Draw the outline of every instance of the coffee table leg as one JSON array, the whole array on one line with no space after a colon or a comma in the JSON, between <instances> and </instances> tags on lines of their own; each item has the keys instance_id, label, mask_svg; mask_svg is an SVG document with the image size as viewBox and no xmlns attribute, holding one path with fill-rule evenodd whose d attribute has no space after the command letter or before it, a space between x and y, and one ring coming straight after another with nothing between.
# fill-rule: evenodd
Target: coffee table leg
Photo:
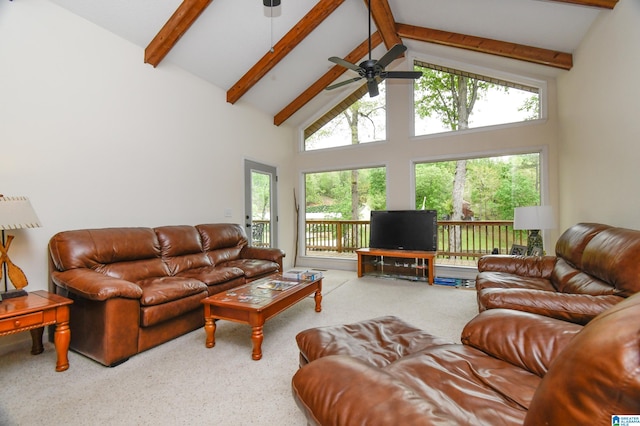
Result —
<instances>
[{"instance_id":1,"label":"coffee table leg","mask_svg":"<svg viewBox=\"0 0 640 426\"><path fill-rule=\"evenodd\" d=\"M206 317L205 320L205 327L204 325L206 336L206 347L211 348L215 346L215 333L216 327L215 320L211 317Z\"/></svg>"},{"instance_id":2,"label":"coffee table leg","mask_svg":"<svg viewBox=\"0 0 640 426\"><path fill-rule=\"evenodd\" d=\"M315 311L317 312L321 312L321 304L322 298L321 291L319 288L315 293L314 300L315 298Z\"/></svg>"},{"instance_id":3,"label":"coffee table leg","mask_svg":"<svg viewBox=\"0 0 640 426\"><path fill-rule=\"evenodd\" d=\"M252 360L259 360L262 358L261 345L264 337L263 332L263 325L257 326L252 326L252 335L251 337L253 344Z\"/></svg>"},{"instance_id":4,"label":"coffee table leg","mask_svg":"<svg viewBox=\"0 0 640 426\"><path fill-rule=\"evenodd\" d=\"M317 312L321 312L321 308L322 296L321 292L322 290L322 280L318 281L318 286L314 296L315 302L315 311Z\"/></svg>"}]
</instances>

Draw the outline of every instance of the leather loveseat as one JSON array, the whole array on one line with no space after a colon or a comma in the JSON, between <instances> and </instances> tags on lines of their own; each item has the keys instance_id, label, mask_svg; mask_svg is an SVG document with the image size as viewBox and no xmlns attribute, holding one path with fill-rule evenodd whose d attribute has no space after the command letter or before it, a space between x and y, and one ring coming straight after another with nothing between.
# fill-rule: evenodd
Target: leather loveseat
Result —
<instances>
[{"instance_id":1,"label":"leather loveseat","mask_svg":"<svg viewBox=\"0 0 640 426\"><path fill-rule=\"evenodd\" d=\"M593 223L579 223L566 230L557 241L554 256L520 256L488 255L479 259L476 285L479 310L498 308L507 308L537 313L581 324L585 324L601 312L618 303L640 290L640 231Z\"/></svg>"},{"instance_id":2,"label":"leather loveseat","mask_svg":"<svg viewBox=\"0 0 640 426\"><path fill-rule=\"evenodd\" d=\"M295 374L292 381L293 397L312 425L470 425L527 425L611 425L614 415L640 415L640 294L628 298L595 318L585 326L536 314L506 309L494 309L482 312L465 326L461 336L462 344L447 343L394 317L385 317L348 325L305 330L297 336L302 366Z\"/></svg>"},{"instance_id":3,"label":"leather loveseat","mask_svg":"<svg viewBox=\"0 0 640 426\"><path fill-rule=\"evenodd\" d=\"M107 366L117 365L132 356L204 325L202 298L242 285L246 282L281 271L284 251L272 248L256 248L249 246L244 229L236 224L206 224L195 226L166 226L154 228L112 228L66 231L54 235L49 242L50 266L50 289L75 301L70 307L71 348Z\"/></svg>"}]
</instances>

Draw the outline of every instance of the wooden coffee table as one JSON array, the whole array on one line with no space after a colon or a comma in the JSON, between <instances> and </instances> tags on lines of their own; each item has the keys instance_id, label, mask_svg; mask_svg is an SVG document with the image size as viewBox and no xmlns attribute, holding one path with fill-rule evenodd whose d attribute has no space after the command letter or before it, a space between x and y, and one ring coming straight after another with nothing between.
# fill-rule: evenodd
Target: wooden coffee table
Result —
<instances>
[{"instance_id":1,"label":"wooden coffee table","mask_svg":"<svg viewBox=\"0 0 640 426\"><path fill-rule=\"evenodd\" d=\"M208 297L203 300L204 309L206 340L206 348L212 348L215 344L216 319L223 319L251 325L252 329L251 337L253 345L252 360L260 360L262 356L261 346L263 339L263 326L268 319L290 307L310 294L315 293L315 311L320 313L322 297L322 278L304 281L287 280L280 275L274 275L269 277L254 281L243 286ZM270 283L277 285L282 282L282 287L288 287L281 290L265 288Z\"/></svg>"}]
</instances>

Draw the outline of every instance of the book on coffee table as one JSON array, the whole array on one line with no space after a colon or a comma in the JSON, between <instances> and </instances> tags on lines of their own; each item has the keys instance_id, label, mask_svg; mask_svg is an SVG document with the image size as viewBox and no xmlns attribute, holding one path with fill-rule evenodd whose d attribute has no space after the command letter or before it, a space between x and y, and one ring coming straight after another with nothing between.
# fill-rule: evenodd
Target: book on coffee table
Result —
<instances>
[{"instance_id":1,"label":"book on coffee table","mask_svg":"<svg viewBox=\"0 0 640 426\"><path fill-rule=\"evenodd\" d=\"M271 280L257 286L259 288L265 289L276 290L281 291L286 290L298 284L297 282L285 281L275 280Z\"/></svg>"},{"instance_id":2,"label":"book on coffee table","mask_svg":"<svg viewBox=\"0 0 640 426\"><path fill-rule=\"evenodd\" d=\"M299 280L303 279L303 275L309 271L306 270L289 270L287 271L282 273L283 278Z\"/></svg>"}]
</instances>

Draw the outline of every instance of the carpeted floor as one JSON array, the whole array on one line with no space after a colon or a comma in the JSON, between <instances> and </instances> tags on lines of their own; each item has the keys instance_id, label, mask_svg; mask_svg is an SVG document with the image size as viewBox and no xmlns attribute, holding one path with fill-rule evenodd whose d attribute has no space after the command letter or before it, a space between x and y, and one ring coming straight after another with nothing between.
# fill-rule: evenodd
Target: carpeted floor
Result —
<instances>
[{"instance_id":1,"label":"carpeted floor","mask_svg":"<svg viewBox=\"0 0 640 426\"><path fill-rule=\"evenodd\" d=\"M395 315L438 336L447 337L457 342L463 325L477 314L476 295L474 290L389 279L357 278L354 272L332 270L324 272L322 313L315 313L313 297L308 298L268 321L264 328L263 357L259 362L251 359L251 331L248 326L220 320L216 332L216 347L206 349L204 330L200 329L138 355L114 368L107 368L76 353L69 352L70 369L62 373L55 373L55 351L52 344L45 342L45 352L37 356L29 355L30 343L0 357L0 425L32 425L36 424L69 425L103 424L108 425L206 424L211 425L305 425L306 421L291 396L290 380L298 367L298 353L294 335L306 328L352 322L384 315Z\"/></svg>"}]
</instances>

